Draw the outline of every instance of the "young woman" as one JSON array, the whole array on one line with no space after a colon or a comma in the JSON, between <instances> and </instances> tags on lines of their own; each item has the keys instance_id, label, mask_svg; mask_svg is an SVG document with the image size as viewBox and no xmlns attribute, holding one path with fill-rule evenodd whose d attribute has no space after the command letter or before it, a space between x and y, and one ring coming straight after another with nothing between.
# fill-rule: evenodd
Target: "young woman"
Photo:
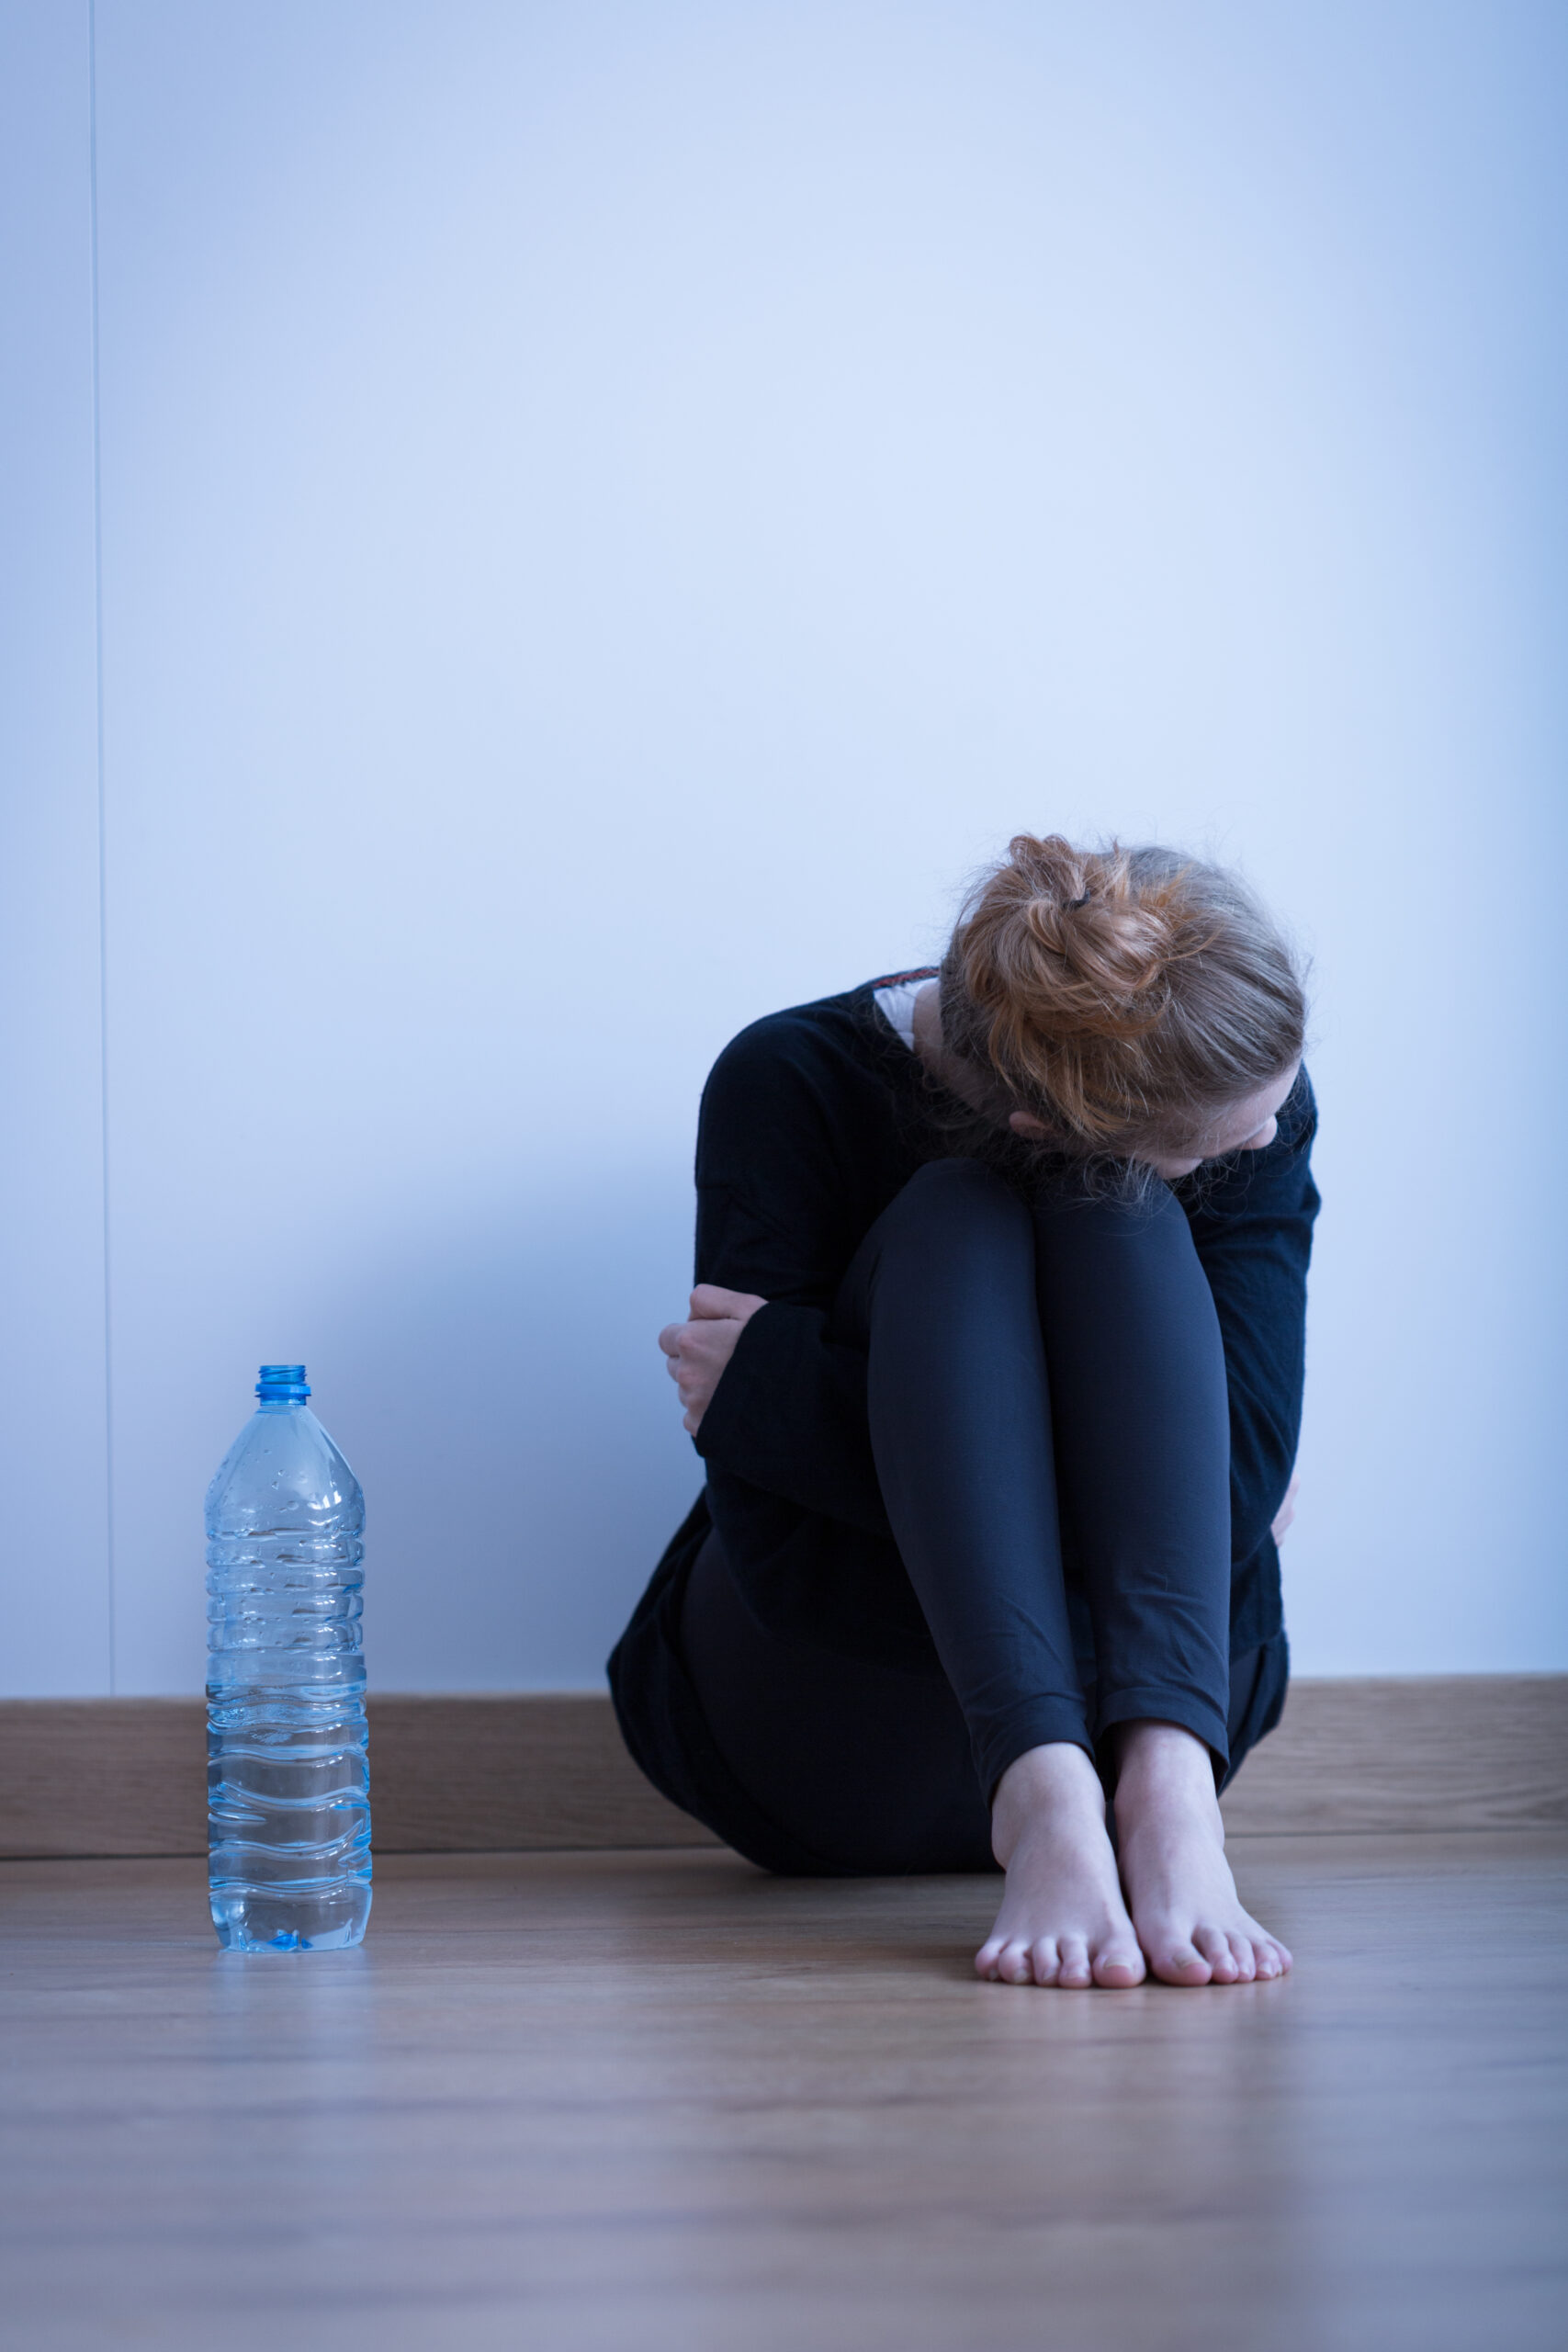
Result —
<instances>
[{"instance_id":1,"label":"young woman","mask_svg":"<svg viewBox=\"0 0 1568 2352\"><path fill-rule=\"evenodd\" d=\"M1287 1675L1276 1544L1285 1526L1302 1401L1305 1276L1318 1199L1307 1164L1315 1110L1302 1060L1304 1006L1300 976L1275 926L1235 876L1158 848L1092 853L1024 835L970 899L939 970L903 973L756 1023L724 1050L705 1090L697 1143L697 1282L687 1319L660 1335L708 1483L670 1546L610 1663L626 1741L652 1781L743 1854L773 1871L851 1874L1006 1869L1002 1906L975 1964L990 1980L1067 1986L1233 1983L1283 1974L1291 1954L1241 1907L1226 1861L1216 1792L1280 1713Z\"/></svg>"}]
</instances>

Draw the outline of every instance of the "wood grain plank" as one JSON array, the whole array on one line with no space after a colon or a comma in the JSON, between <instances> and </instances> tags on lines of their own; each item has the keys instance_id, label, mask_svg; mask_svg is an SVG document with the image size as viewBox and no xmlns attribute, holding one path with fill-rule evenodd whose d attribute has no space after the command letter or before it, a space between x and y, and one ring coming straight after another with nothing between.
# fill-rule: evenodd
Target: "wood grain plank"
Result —
<instances>
[{"instance_id":1,"label":"wood grain plank","mask_svg":"<svg viewBox=\"0 0 1568 2352\"><path fill-rule=\"evenodd\" d=\"M1568 1675L1475 1675L1409 1678L1302 1679L1292 1686L1282 1724L1246 1761L1223 1804L1228 1826L1240 1834L1401 1833L1560 1826L1568 1822Z\"/></svg>"},{"instance_id":2,"label":"wood grain plank","mask_svg":"<svg viewBox=\"0 0 1568 2352\"><path fill-rule=\"evenodd\" d=\"M1283 1724L1247 1761L1224 1803L1235 1834L1395 1833L1558 1826L1568 1823L1568 1676L1460 1676L1444 1678L1304 1679L1293 1684ZM370 1702L373 1815L378 1852L582 1849L713 1844L709 1833L656 1795L626 1757L603 1692L376 1696ZM0 1702L0 1857L195 1855L205 1850L204 1709L199 1699L122 1699Z\"/></svg>"},{"instance_id":3,"label":"wood grain plank","mask_svg":"<svg viewBox=\"0 0 1568 2352\"><path fill-rule=\"evenodd\" d=\"M710 1833L656 1792L626 1753L607 1695L592 1692L458 1696L387 1695L370 1700L373 1817L376 1847L382 1851L543 1850L565 1849L650 1848L716 1843Z\"/></svg>"},{"instance_id":4,"label":"wood grain plank","mask_svg":"<svg viewBox=\"0 0 1568 2352\"><path fill-rule=\"evenodd\" d=\"M199 1698L79 1699L0 1702L0 1855L8 1858L92 1856L118 1857L197 1854L206 1851L205 1704Z\"/></svg>"},{"instance_id":5,"label":"wood grain plank","mask_svg":"<svg viewBox=\"0 0 1568 2352\"><path fill-rule=\"evenodd\" d=\"M0 2253L6 2352L273 2351L287 2342L380 2352L972 2352L993 2345L1038 2352L1560 2352L1568 2292L1562 2070L1568 2050L1568 1838L1529 1833L1242 1840L1242 1894L1296 1952L1290 1980L1223 1989L1058 1992L977 1983L971 1961L998 1894L985 1877L832 1882L770 1879L724 1852L388 1856L363 1950L314 1956L220 1954L209 1923L199 1860L0 1864ZM1483 1956L1502 1944L1505 1973L1488 1982Z\"/></svg>"}]
</instances>

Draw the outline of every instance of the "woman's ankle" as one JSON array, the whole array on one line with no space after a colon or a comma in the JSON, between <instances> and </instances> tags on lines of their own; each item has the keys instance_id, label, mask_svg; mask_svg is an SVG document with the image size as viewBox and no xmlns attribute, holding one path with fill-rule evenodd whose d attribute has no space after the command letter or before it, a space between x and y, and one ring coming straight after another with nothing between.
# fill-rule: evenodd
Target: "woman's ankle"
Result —
<instances>
[{"instance_id":1,"label":"woman's ankle","mask_svg":"<svg viewBox=\"0 0 1568 2352\"><path fill-rule=\"evenodd\" d=\"M998 1781L991 1808L993 1853L1005 1869L1023 1834L1044 1816L1065 1827L1077 1818L1089 1828L1097 1824L1103 1832L1105 1811L1104 1792L1092 1760L1085 1749L1072 1742L1052 1742L1025 1751L1010 1763Z\"/></svg>"},{"instance_id":2,"label":"woman's ankle","mask_svg":"<svg viewBox=\"0 0 1568 2352\"><path fill-rule=\"evenodd\" d=\"M1116 1728L1116 1802L1119 1808L1148 1799L1188 1797L1213 1802L1215 1795L1214 1757L1207 1743L1182 1726L1163 1720L1145 1719L1122 1724Z\"/></svg>"}]
</instances>

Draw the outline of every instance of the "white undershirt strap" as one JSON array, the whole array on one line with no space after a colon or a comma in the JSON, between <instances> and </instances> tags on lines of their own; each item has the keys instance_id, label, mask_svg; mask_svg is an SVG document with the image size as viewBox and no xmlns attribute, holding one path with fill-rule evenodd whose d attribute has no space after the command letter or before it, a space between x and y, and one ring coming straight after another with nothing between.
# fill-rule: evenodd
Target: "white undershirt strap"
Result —
<instances>
[{"instance_id":1,"label":"white undershirt strap","mask_svg":"<svg viewBox=\"0 0 1568 2352\"><path fill-rule=\"evenodd\" d=\"M874 1001L909 1051L916 1050L913 1023L915 1001L920 990L931 984L931 976L925 975L909 979L897 981L877 989L874 993Z\"/></svg>"}]
</instances>

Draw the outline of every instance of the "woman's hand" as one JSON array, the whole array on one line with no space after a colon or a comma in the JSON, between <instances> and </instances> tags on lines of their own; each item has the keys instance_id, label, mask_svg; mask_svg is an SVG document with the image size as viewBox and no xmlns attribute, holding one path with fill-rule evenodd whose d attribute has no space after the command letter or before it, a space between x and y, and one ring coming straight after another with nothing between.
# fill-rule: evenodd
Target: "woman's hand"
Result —
<instances>
[{"instance_id":1,"label":"woman's hand","mask_svg":"<svg viewBox=\"0 0 1568 2352\"><path fill-rule=\"evenodd\" d=\"M1271 1525L1271 1533L1277 1544L1281 1542L1295 1518L1295 1507L1300 1483L1299 1478L1293 1472L1286 1495Z\"/></svg>"},{"instance_id":2,"label":"woman's hand","mask_svg":"<svg viewBox=\"0 0 1568 2352\"><path fill-rule=\"evenodd\" d=\"M690 1295L690 1321L665 1327L659 1335L659 1345L668 1359L667 1369L676 1382L683 1410L683 1427L694 1435L748 1319L767 1302L761 1297L700 1283Z\"/></svg>"}]
</instances>

